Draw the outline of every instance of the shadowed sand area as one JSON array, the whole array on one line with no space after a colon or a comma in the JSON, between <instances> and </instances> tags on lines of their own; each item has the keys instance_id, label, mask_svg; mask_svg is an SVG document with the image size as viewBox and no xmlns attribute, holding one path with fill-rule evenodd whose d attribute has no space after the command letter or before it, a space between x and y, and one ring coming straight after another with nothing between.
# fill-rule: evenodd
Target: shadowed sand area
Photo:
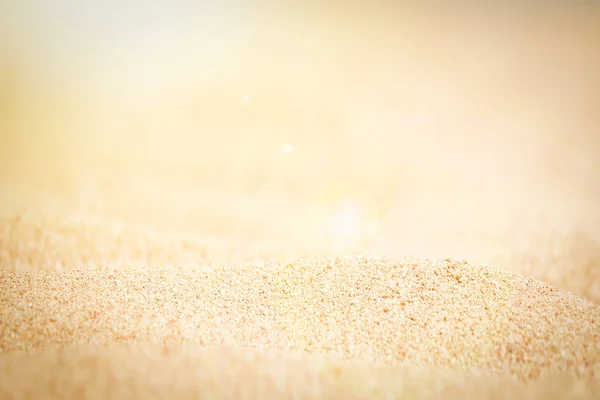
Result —
<instances>
[{"instance_id":1,"label":"shadowed sand area","mask_svg":"<svg viewBox=\"0 0 600 400\"><path fill-rule=\"evenodd\" d=\"M321 6L312 2L274 8L242 1L209 7L202 2L52 2L25 0L0 4L0 399L11 399L596 399L600 397L600 47L600 9L591 2L548 2L545 6L417 7L404 2Z\"/></svg>"}]
</instances>

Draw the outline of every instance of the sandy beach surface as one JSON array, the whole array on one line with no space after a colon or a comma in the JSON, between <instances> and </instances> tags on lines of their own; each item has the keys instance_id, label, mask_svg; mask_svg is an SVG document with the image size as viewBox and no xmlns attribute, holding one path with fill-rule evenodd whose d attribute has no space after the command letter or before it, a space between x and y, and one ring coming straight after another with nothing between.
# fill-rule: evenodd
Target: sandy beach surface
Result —
<instances>
[{"instance_id":1,"label":"sandy beach surface","mask_svg":"<svg viewBox=\"0 0 600 400\"><path fill-rule=\"evenodd\" d=\"M8 398L303 398L312 399L431 398L596 398L600 379L600 310L598 294L594 289L595 248L581 240L586 224L572 220L575 236L543 235L533 237L532 244L548 237L553 256L531 247L521 261L545 254L546 264L526 262L507 264L519 249L510 245L510 235L472 237L461 233L446 220L439 219L443 230L369 241L335 234L297 236L284 234L273 221L255 209L255 218L265 218L255 227L222 213L222 228L233 222L237 233L209 234L189 225L187 230L151 228L169 215L170 196L163 197L163 212L148 213L146 225L114 214L105 218L97 209L69 211L68 199L60 202L37 188L39 194L20 197L6 190L6 199L24 204L24 211L14 212L7 206L1 224L2 266L0 273L0 398ZM396 240L399 249L429 249L434 256L381 256L393 248L380 244ZM480 249L466 254L499 262L482 263L435 255L460 248ZM540 280L556 270L553 285ZM506 251L506 257L489 249Z\"/></svg>"},{"instance_id":2,"label":"sandy beach surface","mask_svg":"<svg viewBox=\"0 0 600 400\"><path fill-rule=\"evenodd\" d=\"M579 6L461 9L383 5L367 9L349 3L344 10L310 5L276 11L255 6L199 8L177 2L163 8L132 2L97 2L76 10L74 4L27 1L0 4L0 229L0 399L600 399L600 120L597 112L600 101L600 11L577 2Z\"/></svg>"}]
</instances>

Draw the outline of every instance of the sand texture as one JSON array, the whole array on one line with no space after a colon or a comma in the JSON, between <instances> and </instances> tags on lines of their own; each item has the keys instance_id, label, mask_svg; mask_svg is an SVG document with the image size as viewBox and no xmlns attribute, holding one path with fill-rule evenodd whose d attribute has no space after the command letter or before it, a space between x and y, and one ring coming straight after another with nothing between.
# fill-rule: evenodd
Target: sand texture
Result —
<instances>
[{"instance_id":1,"label":"sand texture","mask_svg":"<svg viewBox=\"0 0 600 400\"><path fill-rule=\"evenodd\" d=\"M514 274L458 262L399 261L382 259L344 258L302 261L280 264L234 266L210 268L104 269L61 272L3 273L1 303L4 310L2 350L6 352L38 350L49 344L65 346L84 343L103 346L113 343L167 343L213 346L231 344L259 348L303 351L320 354L334 352L347 357L397 364L407 361L437 366L505 372L521 379L534 378L554 367L574 375L593 374L600 366L600 307L538 281Z\"/></svg>"},{"instance_id":2,"label":"sand texture","mask_svg":"<svg viewBox=\"0 0 600 400\"><path fill-rule=\"evenodd\" d=\"M256 383L251 368L235 360L253 351L269 352L321 355L344 361L339 368L351 370L350 361L397 368L389 372L408 379L399 366L410 365L431 370L420 374L443 384L450 370L494 373L513 385L553 374L588 385L600 378L600 307L566 292L523 275L451 260L437 262L415 259L402 260L350 257L309 259L292 262L192 268L109 268L11 273L1 272L0 306L3 310L0 348L7 375L19 380L39 379L57 359L47 354L49 348L73 368L85 362L95 365L89 373L102 375L84 384L85 377L66 379L60 368L45 378L50 386L55 379L66 381L66 389L59 385L54 395L61 396L61 390L85 390L96 396L152 393L153 389L142 382L150 381L166 394L172 388L183 396L210 389L222 394L227 390L239 390L217 381L223 367L239 383L241 378ZM293 379L275 367L271 380L261 375L262 387L246 389L276 395L295 390L309 390L303 396L326 398L342 388L322 377L327 373L308 362L296 372L292 362ZM154 344L154 352L164 363L138 350L114 350L115 344L139 346ZM43 391L44 385L31 389L23 384L12 387L12 393L22 395L29 390ZM132 357L121 373L110 368L122 357ZM170 366L186 371L182 377L160 374ZM311 376L313 386L305 384L297 374ZM105 378L108 385L100 391L93 390ZM242 378L229 368L243 368ZM419 389L400 386L400 392ZM235 366L214 367L221 362ZM421 382L426 392L431 390L428 384ZM491 384L480 378L479 386ZM136 366L136 356L145 369ZM184 345L184 350L168 350ZM150 367L143 357L151 357ZM199 348L212 348L212 354Z\"/></svg>"}]
</instances>

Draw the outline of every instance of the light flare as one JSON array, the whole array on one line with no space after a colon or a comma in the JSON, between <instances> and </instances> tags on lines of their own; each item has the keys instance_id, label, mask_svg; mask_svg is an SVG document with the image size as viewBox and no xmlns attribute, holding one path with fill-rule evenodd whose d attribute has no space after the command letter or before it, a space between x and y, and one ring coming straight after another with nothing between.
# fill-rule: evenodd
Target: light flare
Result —
<instances>
[{"instance_id":1,"label":"light flare","mask_svg":"<svg viewBox=\"0 0 600 400\"><path fill-rule=\"evenodd\" d=\"M356 248L360 243L366 234L366 219L362 209L357 202L350 200L345 200L339 207L333 215L332 224L332 234L333 244L337 247L341 246L345 249L350 248Z\"/></svg>"}]
</instances>

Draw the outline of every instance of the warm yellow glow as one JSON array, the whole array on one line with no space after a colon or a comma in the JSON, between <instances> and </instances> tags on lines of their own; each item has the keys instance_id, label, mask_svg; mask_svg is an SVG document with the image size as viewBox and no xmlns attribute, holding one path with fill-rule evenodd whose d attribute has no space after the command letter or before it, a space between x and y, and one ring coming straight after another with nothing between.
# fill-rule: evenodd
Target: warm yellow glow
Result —
<instances>
[{"instance_id":1,"label":"warm yellow glow","mask_svg":"<svg viewBox=\"0 0 600 400\"><path fill-rule=\"evenodd\" d=\"M346 250L356 249L361 243L368 233L367 230L367 221L365 213L357 202L353 200L344 200L332 215L331 226L333 245L338 248L343 248Z\"/></svg>"},{"instance_id":2,"label":"warm yellow glow","mask_svg":"<svg viewBox=\"0 0 600 400\"><path fill-rule=\"evenodd\" d=\"M339 208L334 218L334 231L337 237L342 238L347 238L356 237L360 231L361 219L360 210L355 202L347 201Z\"/></svg>"},{"instance_id":3,"label":"warm yellow glow","mask_svg":"<svg viewBox=\"0 0 600 400\"><path fill-rule=\"evenodd\" d=\"M286 144L282 146L282 150L285 154L289 154L293 151L293 147L291 145L287 144Z\"/></svg>"}]
</instances>

